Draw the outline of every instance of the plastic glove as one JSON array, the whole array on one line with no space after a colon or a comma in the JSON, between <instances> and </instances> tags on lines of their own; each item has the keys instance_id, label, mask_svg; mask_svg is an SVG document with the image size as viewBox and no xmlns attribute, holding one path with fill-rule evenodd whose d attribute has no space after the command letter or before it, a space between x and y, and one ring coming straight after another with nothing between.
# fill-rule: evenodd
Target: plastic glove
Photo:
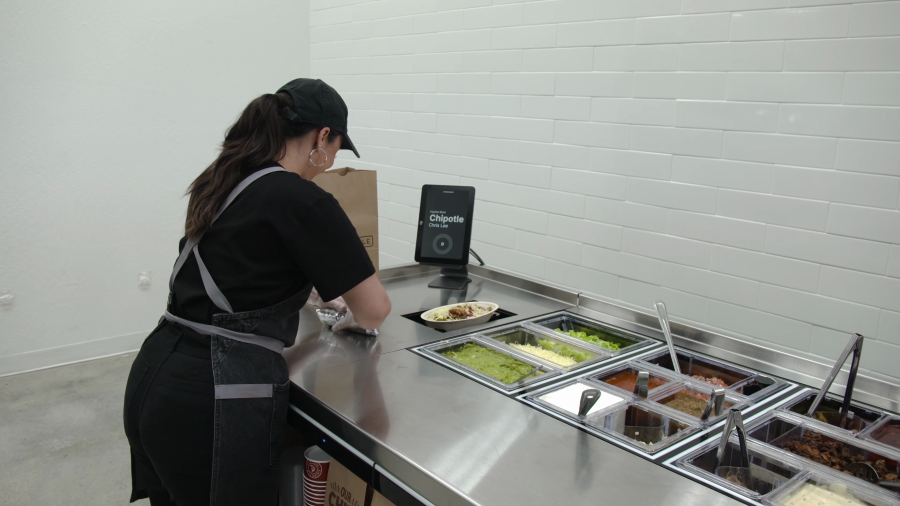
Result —
<instances>
[{"instance_id":1,"label":"plastic glove","mask_svg":"<svg viewBox=\"0 0 900 506\"><path fill-rule=\"evenodd\" d=\"M354 316L352 312L349 309L344 312L344 316L337 322L332 326L332 331L337 331L346 330L354 328L361 328Z\"/></svg>"},{"instance_id":2,"label":"plastic glove","mask_svg":"<svg viewBox=\"0 0 900 506\"><path fill-rule=\"evenodd\" d=\"M362 328L355 319L351 311L348 309L344 314L343 318L342 318L332 326L332 331L340 331L344 330L358 333L373 337L378 336L378 329L371 330Z\"/></svg>"},{"instance_id":3,"label":"plastic glove","mask_svg":"<svg viewBox=\"0 0 900 506\"><path fill-rule=\"evenodd\" d=\"M339 297L327 302L323 301L317 290L313 288L308 299L307 304L313 305L319 307L330 307L342 313L349 311L349 308L343 298Z\"/></svg>"}]
</instances>

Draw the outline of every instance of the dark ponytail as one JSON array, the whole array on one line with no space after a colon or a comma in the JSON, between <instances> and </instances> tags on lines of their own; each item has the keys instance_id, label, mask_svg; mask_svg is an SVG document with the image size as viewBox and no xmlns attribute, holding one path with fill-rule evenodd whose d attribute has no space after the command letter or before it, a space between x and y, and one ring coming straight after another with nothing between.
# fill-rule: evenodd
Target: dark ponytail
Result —
<instances>
[{"instance_id":1,"label":"dark ponytail","mask_svg":"<svg viewBox=\"0 0 900 506\"><path fill-rule=\"evenodd\" d=\"M322 127L307 123L296 124L286 119L285 109L294 106L289 94L283 92L278 94L265 94L251 101L237 120L227 131L220 155L190 184L186 194L190 195L185 226L185 236L195 239L208 230L218 209L238 183L253 172L282 158L285 154L286 142L293 138L303 136ZM329 136L329 142L341 134L333 132Z\"/></svg>"}]
</instances>

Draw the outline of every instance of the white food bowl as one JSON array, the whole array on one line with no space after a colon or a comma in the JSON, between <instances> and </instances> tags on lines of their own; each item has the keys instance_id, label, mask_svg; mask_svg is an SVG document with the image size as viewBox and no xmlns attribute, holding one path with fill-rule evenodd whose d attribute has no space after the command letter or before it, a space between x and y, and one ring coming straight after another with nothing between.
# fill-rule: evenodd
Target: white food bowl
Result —
<instances>
[{"instance_id":1,"label":"white food bowl","mask_svg":"<svg viewBox=\"0 0 900 506\"><path fill-rule=\"evenodd\" d=\"M448 309L464 303L459 303L443 306L429 310L421 314L421 317L429 327L442 330L453 330L483 324L489 321L499 308L499 304L488 302L470 302L466 304L478 305L488 310L486 314L476 317L460 320L437 321L432 318L434 314L443 309Z\"/></svg>"}]
</instances>

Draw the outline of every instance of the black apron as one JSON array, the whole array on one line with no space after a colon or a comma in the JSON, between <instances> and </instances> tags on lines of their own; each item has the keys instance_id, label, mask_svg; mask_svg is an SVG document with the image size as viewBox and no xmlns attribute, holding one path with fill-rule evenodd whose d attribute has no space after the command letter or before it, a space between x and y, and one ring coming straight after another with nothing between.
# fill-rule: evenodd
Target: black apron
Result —
<instances>
[{"instance_id":1,"label":"black apron","mask_svg":"<svg viewBox=\"0 0 900 506\"><path fill-rule=\"evenodd\" d=\"M214 314L211 325L193 322L166 312L163 318L210 337L210 349L215 391L214 446L210 504L214 506L249 505L278 506L278 467L283 444L283 426L286 420L289 398L289 381L287 364L281 354L285 346L294 344L299 323L299 311L306 304L312 287L311 283L289 299L268 308L236 313L217 286L201 258L198 246L202 236L194 241L188 240L175 265L170 280L169 308L174 298L174 280L191 252L195 255L205 290L215 305L224 312ZM285 171L281 166L259 170L245 179L233 190L215 216L213 223L238 195L255 180L273 172Z\"/></svg>"}]
</instances>

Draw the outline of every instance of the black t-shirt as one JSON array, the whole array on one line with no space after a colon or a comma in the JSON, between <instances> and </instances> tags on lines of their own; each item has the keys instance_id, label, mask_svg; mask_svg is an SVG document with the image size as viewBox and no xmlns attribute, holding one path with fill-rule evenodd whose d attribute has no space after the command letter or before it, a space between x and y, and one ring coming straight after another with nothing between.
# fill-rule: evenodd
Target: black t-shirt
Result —
<instances>
[{"instance_id":1,"label":"black t-shirt","mask_svg":"<svg viewBox=\"0 0 900 506\"><path fill-rule=\"evenodd\" d=\"M213 279L236 312L262 309L276 304L296 294L311 281L324 300L328 301L344 294L374 273L374 267L351 222L333 196L294 173L280 171L263 176L251 184L234 200L202 238L198 250ZM172 313L197 323L211 323L213 314L223 312L212 303L204 289L195 256L190 254L175 280ZM179 245L179 252L186 242L183 237Z\"/></svg>"}]
</instances>

